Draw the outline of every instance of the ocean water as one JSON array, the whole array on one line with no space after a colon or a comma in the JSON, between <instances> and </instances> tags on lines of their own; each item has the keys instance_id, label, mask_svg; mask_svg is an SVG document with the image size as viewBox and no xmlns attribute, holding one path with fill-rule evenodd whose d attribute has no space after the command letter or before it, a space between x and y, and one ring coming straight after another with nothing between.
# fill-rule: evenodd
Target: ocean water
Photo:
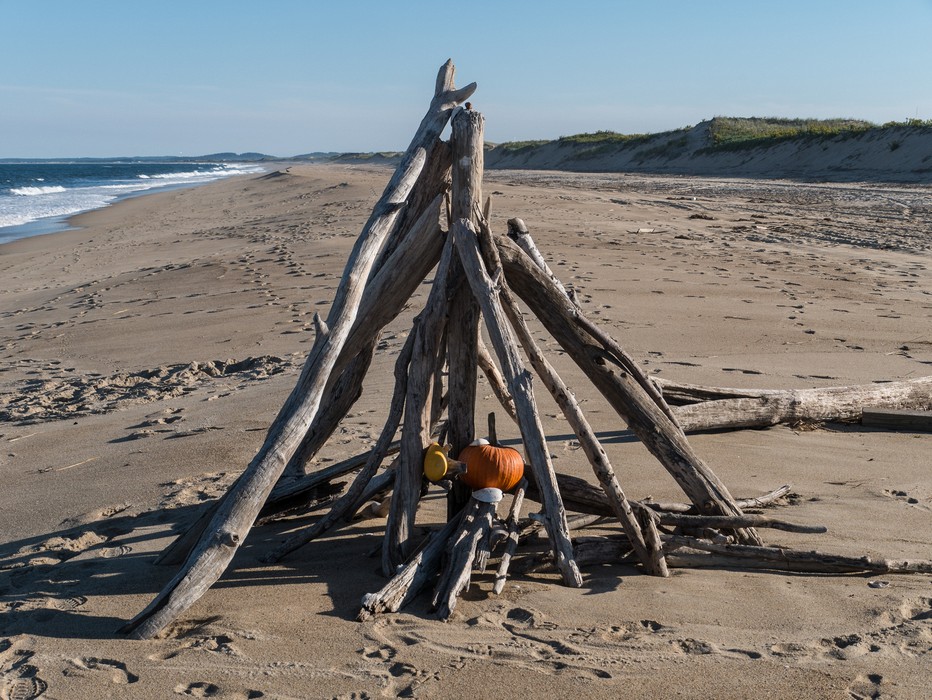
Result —
<instances>
[{"instance_id":1,"label":"ocean water","mask_svg":"<svg viewBox=\"0 0 932 700\"><path fill-rule=\"evenodd\" d=\"M80 162L44 162L0 163L0 243L35 235L67 229L64 219L75 214L104 207L118 199L163 188L195 185L234 175L263 172L265 168L256 164L220 163L102 161Z\"/></svg>"}]
</instances>

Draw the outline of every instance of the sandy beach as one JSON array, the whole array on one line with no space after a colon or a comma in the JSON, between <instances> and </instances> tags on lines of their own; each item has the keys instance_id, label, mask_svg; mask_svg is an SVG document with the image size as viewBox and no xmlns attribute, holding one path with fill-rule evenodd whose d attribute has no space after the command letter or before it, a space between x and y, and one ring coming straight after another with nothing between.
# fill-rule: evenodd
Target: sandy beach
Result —
<instances>
[{"instance_id":1,"label":"sandy beach","mask_svg":"<svg viewBox=\"0 0 932 700\"><path fill-rule=\"evenodd\" d=\"M582 589L564 588L552 572L514 576L501 596L491 595L493 573L478 576L447 624L433 619L424 600L401 612L356 622L361 597L385 584L373 552L385 522L367 519L326 536L272 566L259 559L301 520L256 527L219 583L156 640L126 640L115 630L146 606L176 571L152 561L195 516L201 504L222 494L254 456L314 342L314 312L326 315L353 243L391 174L388 169L342 166L285 166L278 171L134 198L75 218L78 229L0 245L0 699L185 698L511 697L928 698L932 682L932 580L928 575L836 576L714 569L680 569L660 580L623 565L588 567ZM583 309L657 377L704 385L758 388L823 387L932 376L932 186L917 184L850 183L490 170L484 180L496 233L510 217L522 217L557 275L578 293ZM690 436L697 451L738 497L752 497L789 483L793 494L775 513L792 522L826 525L826 535L764 531L766 542L855 556L932 559L932 435L831 424ZM407 311L384 331L360 401L309 469L369 450L387 415L393 362L430 287L422 285ZM606 445L628 497L684 500L675 482L638 442L623 434ZM625 425L538 324L535 334L574 391L596 431L624 431ZM555 404L538 395L556 470L593 480L592 472ZM440 523L444 498L431 494L420 521ZM480 378L478 416L498 408L485 380ZM499 417L500 436L517 439L518 428Z\"/></svg>"}]
</instances>

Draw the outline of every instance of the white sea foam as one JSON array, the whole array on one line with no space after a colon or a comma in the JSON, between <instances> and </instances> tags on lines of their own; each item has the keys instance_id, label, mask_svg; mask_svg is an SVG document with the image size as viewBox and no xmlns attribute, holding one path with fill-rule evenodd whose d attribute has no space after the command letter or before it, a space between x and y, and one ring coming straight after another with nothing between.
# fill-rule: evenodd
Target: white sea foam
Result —
<instances>
[{"instance_id":1,"label":"white sea foam","mask_svg":"<svg viewBox=\"0 0 932 700\"><path fill-rule=\"evenodd\" d=\"M37 187L29 186L27 187L13 188L8 191L12 194L19 196L38 196L65 192L66 188L59 186L45 186Z\"/></svg>"}]
</instances>

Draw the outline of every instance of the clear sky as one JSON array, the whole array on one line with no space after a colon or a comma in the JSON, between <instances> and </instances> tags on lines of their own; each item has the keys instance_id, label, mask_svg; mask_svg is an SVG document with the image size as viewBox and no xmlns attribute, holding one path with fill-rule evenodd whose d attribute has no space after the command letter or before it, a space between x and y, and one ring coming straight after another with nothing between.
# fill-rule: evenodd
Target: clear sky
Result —
<instances>
[{"instance_id":1,"label":"clear sky","mask_svg":"<svg viewBox=\"0 0 932 700\"><path fill-rule=\"evenodd\" d=\"M0 157L49 157L198 154L222 151L258 151L283 157L313 151L401 150L406 147L430 99L437 70L448 57L456 62L458 86L474 81L480 86L472 101L487 117L486 138L491 141L542 139L603 129L627 133L654 132L685 126L716 116L853 117L879 122L932 117L932 0L817 0L497 1L345 0L0 0Z\"/></svg>"}]
</instances>

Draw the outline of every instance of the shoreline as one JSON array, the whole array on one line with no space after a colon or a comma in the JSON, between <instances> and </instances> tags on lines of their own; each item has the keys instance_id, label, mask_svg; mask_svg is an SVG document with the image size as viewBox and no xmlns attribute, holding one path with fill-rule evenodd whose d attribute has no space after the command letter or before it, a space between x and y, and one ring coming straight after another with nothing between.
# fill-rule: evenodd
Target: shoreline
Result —
<instances>
[{"instance_id":1,"label":"shoreline","mask_svg":"<svg viewBox=\"0 0 932 700\"><path fill-rule=\"evenodd\" d=\"M260 175L270 171L265 164L255 166L261 167L265 170L249 174L238 174L198 183L175 183L146 189L142 189L118 195L112 200L101 206L64 215L45 217L21 224L0 228L0 245L27 238L69 231L75 228L74 219L82 215L108 208L126 200L179 189L194 188L221 180L236 177L248 177L252 175ZM274 167L276 163L269 163L269 167Z\"/></svg>"},{"instance_id":2,"label":"shoreline","mask_svg":"<svg viewBox=\"0 0 932 700\"><path fill-rule=\"evenodd\" d=\"M0 446L0 692L43 687L48 697L161 699L171 694L218 697L482 697L494 685L558 697L669 697L685 690L702 697L827 697L877 694L922 699L932 682L932 602L927 575L832 576L726 569L678 570L662 581L623 563L586 568L583 589L567 589L549 572L515 576L500 596L491 595L493 575L477 575L450 623L434 621L423 599L397 614L356 622L361 596L385 584L369 552L380 542L385 520L362 520L324 537L275 566L261 564L262 555L315 514L255 528L222 580L156 640L131 642L115 634L176 572L152 561L208 500L220 496L255 455L315 341L314 313L326 316L349 252L391 172L385 168L288 164L287 173L234 177L189 188L143 195L73 217L78 228L0 245ZM932 213L921 201L905 207L868 184L802 188L756 181L487 171L485 181L496 232L512 217L523 218L558 278L575 289L586 314L615 337L651 376L710 386L793 388L871 383L932 373L932 251L919 245ZM751 497L791 482L794 493L773 516L829 529L824 535L766 532L766 543L859 556L929 558L932 509L928 435L832 425L694 435L688 440L736 497ZM421 284L408 309L385 329L360 399L310 469L364 452L376 438L388 412L394 361L430 288ZM622 439L605 445L628 497L683 500L676 485L639 442ZM595 430L621 432L625 426L549 337L540 344L573 391ZM592 473L554 404L537 396L556 470L592 481ZM428 527L443 521L444 496L432 490L417 524ZM477 416L498 409L484 380L479 380ZM516 440L517 428L500 418L501 438ZM618 529L603 524L580 534L606 534Z\"/></svg>"}]
</instances>

